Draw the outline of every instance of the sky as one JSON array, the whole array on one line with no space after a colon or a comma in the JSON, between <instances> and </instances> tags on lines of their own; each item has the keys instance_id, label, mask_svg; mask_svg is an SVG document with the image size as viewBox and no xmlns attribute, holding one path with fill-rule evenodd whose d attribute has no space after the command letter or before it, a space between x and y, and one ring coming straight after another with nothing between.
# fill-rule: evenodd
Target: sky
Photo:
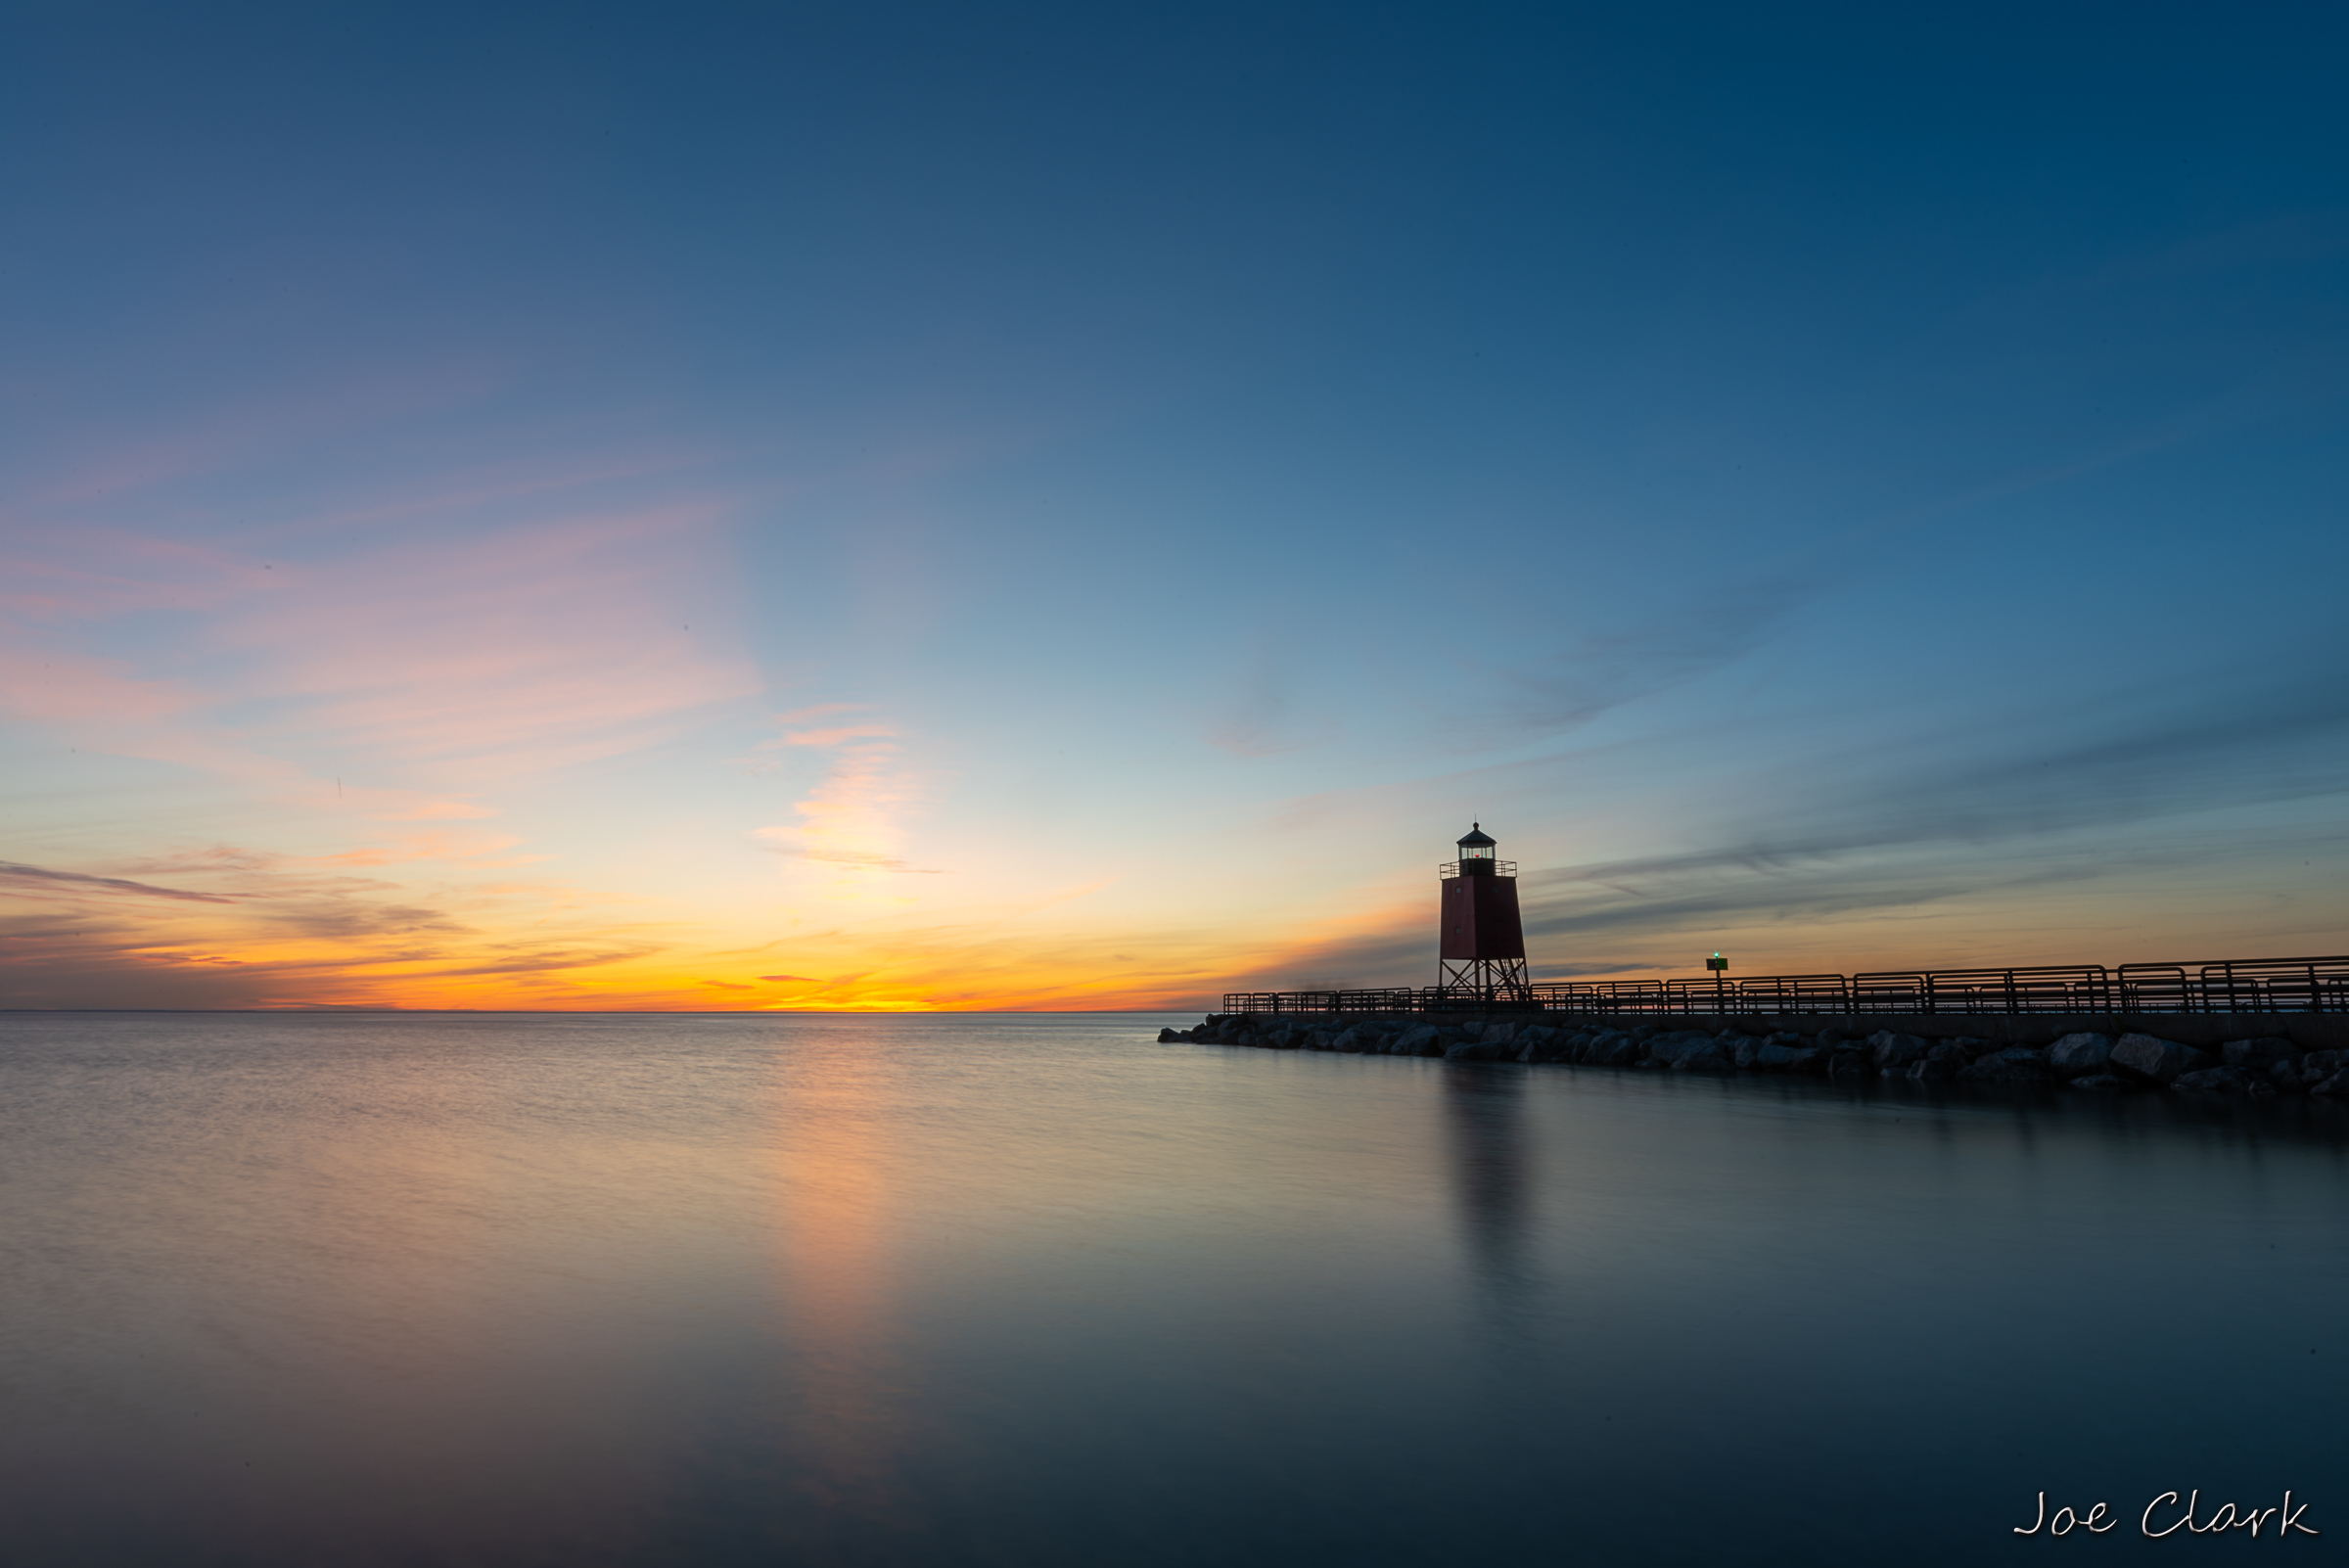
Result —
<instances>
[{"instance_id":1,"label":"sky","mask_svg":"<svg viewBox=\"0 0 2349 1568\"><path fill-rule=\"evenodd\" d=\"M2349 14L2327 6L834 5L27 4L0 33L0 1008L1198 1008L1230 991L1433 983L1437 866L1475 820L1517 865L1535 977L1775 974L2349 952L2349 131L2337 79Z\"/></svg>"}]
</instances>

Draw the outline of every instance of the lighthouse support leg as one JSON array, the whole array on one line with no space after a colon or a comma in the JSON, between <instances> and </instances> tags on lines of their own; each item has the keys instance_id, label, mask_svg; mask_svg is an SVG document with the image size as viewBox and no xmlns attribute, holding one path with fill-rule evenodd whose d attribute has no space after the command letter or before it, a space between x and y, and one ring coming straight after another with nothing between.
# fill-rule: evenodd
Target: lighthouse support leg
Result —
<instances>
[{"instance_id":1,"label":"lighthouse support leg","mask_svg":"<svg viewBox=\"0 0 2349 1568\"><path fill-rule=\"evenodd\" d=\"M1449 1008L1507 1006L1530 1006L1533 1002L1525 958L1441 960L1440 1005Z\"/></svg>"}]
</instances>

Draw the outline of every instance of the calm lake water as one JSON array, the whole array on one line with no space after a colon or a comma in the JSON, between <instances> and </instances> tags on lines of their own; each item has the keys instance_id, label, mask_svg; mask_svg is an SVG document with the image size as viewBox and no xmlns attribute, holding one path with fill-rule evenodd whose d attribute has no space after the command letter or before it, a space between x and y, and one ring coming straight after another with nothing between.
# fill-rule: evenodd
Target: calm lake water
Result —
<instances>
[{"instance_id":1,"label":"calm lake water","mask_svg":"<svg viewBox=\"0 0 2349 1568\"><path fill-rule=\"evenodd\" d=\"M1811 1084L1153 1044L1161 1016L17 1015L0 1015L0 1548L12 1564L1070 1564L1965 1563L2029 1558L2340 1560L2349 1545L2349 1146L2335 1106L1961 1102ZM2141 1535L2148 1500L2198 1487L2203 1504L2304 1502L2320 1537ZM2101 1538L2014 1537L2045 1489L2050 1507L2108 1501L2123 1525Z\"/></svg>"}]
</instances>

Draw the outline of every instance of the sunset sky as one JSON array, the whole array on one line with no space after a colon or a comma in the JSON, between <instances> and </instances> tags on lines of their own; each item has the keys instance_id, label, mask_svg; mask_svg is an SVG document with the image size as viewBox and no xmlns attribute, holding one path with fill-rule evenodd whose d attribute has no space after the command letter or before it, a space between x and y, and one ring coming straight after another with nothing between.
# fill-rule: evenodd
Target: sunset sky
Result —
<instances>
[{"instance_id":1,"label":"sunset sky","mask_svg":"<svg viewBox=\"0 0 2349 1568\"><path fill-rule=\"evenodd\" d=\"M1475 818L1519 864L1536 976L1693 974L1716 948L1743 975L1940 964L2161 960L2349 951L2349 150L2340 8L1202 5L16 6L0 46L0 1007L1190 1008L1233 988L1432 983L1435 868Z\"/></svg>"}]
</instances>

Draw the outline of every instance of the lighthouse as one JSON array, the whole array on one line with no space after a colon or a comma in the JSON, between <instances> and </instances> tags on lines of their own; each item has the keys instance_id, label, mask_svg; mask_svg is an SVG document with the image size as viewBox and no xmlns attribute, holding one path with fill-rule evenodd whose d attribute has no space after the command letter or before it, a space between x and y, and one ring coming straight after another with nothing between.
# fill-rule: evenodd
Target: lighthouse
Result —
<instances>
[{"instance_id":1,"label":"lighthouse","mask_svg":"<svg viewBox=\"0 0 2349 1568\"><path fill-rule=\"evenodd\" d=\"M1530 1000L1522 927L1517 899L1516 864L1496 858L1497 842L1473 822L1470 833L1456 841L1459 858L1440 866L1440 991L1446 998L1484 1003Z\"/></svg>"}]
</instances>

